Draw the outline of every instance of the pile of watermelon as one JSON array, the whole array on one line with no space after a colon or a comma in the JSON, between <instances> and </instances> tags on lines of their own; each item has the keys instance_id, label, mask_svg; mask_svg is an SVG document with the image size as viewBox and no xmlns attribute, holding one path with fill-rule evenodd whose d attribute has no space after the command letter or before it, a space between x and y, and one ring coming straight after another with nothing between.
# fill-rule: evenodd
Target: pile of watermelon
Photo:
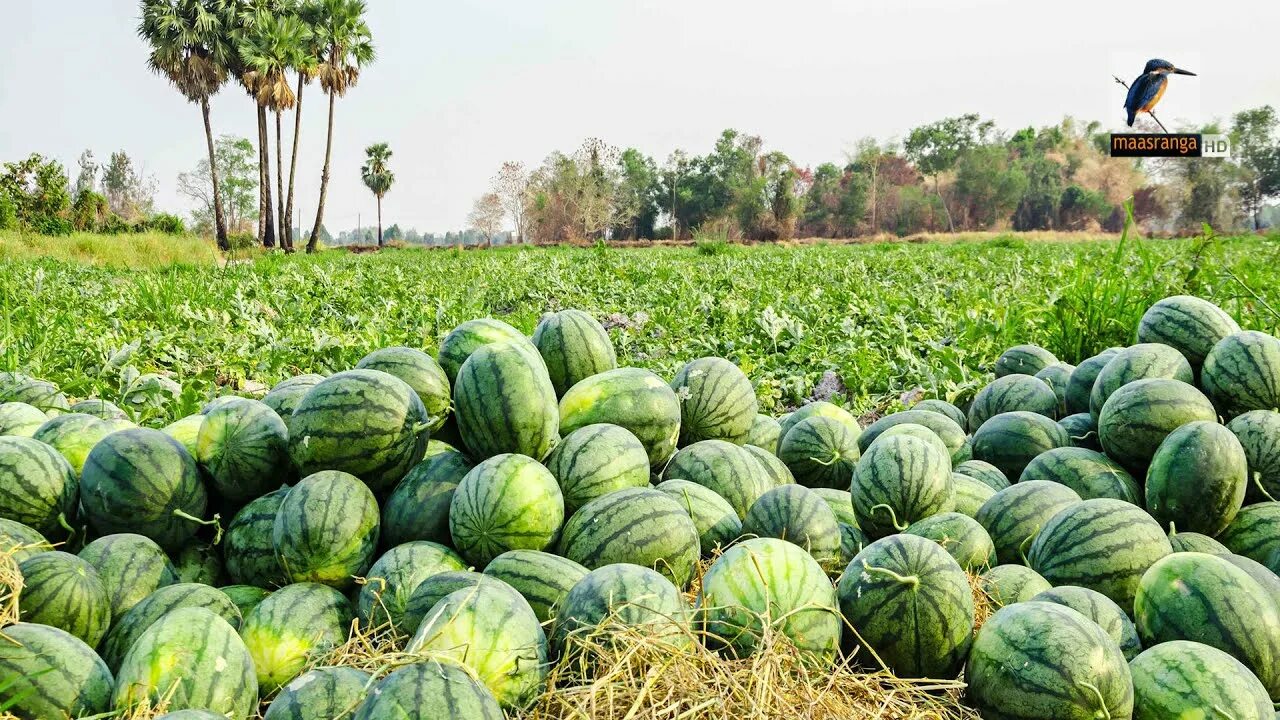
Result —
<instances>
[{"instance_id":1,"label":"pile of watermelon","mask_svg":"<svg viewBox=\"0 0 1280 720\"><path fill-rule=\"evenodd\" d=\"M1010 348L995 361L993 381L962 405L931 398L862 426L844 407L819 400L777 418L760 413L754 384L736 364L715 356L690 361L669 381L645 369L619 366L608 332L590 315L573 309L547 315L530 337L500 320L469 320L445 335L434 356L405 346L376 350L346 372L290 377L259 398L224 396L163 428L138 427L129 411L100 398L71 402L54 384L11 371L0 376L0 562L20 614L0 632L0 707L20 718L84 717L163 710L166 717L288 720L515 717L545 690L551 666L607 627L633 630L678 652L698 642L727 657L747 658L783 637L818 671L846 662L908 678L965 679L964 701L989 720L1225 718L1273 720L1280 681L1280 339L1250 331L1207 300L1177 295L1149 308L1130 347L1109 349L1072 367L1032 344ZM396 662L378 670L345 666L336 650L354 633L390 638ZM987 599L996 611L980 624Z\"/></svg>"}]
</instances>

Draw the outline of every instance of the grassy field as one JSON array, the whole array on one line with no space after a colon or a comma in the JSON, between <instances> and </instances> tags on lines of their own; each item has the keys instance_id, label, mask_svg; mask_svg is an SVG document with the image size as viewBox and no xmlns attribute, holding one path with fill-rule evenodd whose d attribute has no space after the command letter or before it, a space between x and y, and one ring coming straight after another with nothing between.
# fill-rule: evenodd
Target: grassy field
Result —
<instances>
[{"instance_id":1,"label":"grassy field","mask_svg":"<svg viewBox=\"0 0 1280 720\"><path fill-rule=\"evenodd\" d=\"M755 380L764 406L777 411L828 393L859 412L884 407L913 387L952 400L973 392L1002 348L1021 342L1038 342L1073 363L1107 346L1127 343L1138 318L1152 301L1183 292L1214 299L1249 327L1274 331L1280 321L1280 239L1252 237L1182 240L1059 242L1008 237L941 243L785 247L712 245L688 248L511 248L480 252L401 250L367 255L267 256L219 267L215 260L172 264L158 259L193 252L146 236L128 238L120 257L153 251L157 261L141 269L79 262L80 248L104 242L100 237L56 239L57 257L27 257L10 236L0 236L0 370L17 370L58 382L69 395L121 399L140 373L162 373L183 385L180 401L152 411L154 421L191 411L208 398L305 372L332 372L350 367L375 347L404 344L433 352L443 334L463 320L492 315L531 333L542 313L568 307L584 308L606 322L623 363L650 367L668 377L685 361L708 354L731 358Z\"/></svg>"}]
</instances>

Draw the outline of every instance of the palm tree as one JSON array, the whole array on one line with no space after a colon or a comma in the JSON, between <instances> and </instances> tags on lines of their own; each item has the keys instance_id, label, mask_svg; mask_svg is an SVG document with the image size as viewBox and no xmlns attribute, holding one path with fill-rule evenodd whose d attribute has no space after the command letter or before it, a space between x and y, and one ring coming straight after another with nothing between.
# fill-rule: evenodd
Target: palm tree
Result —
<instances>
[{"instance_id":1,"label":"palm tree","mask_svg":"<svg viewBox=\"0 0 1280 720\"><path fill-rule=\"evenodd\" d=\"M296 101L294 115L295 124L292 142L292 154L289 175L285 216L289 218L287 235L288 249L293 251L293 228L292 219L294 214L295 180L297 168L301 130L301 116L304 87L315 77L322 49L312 28L318 25L320 14L320 5L313 0L305 0L296 12L308 30L295 61L294 69L297 75Z\"/></svg>"},{"instance_id":2,"label":"palm tree","mask_svg":"<svg viewBox=\"0 0 1280 720\"><path fill-rule=\"evenodd\" d=\"M153 71L165 77L190 101L200 105L206 137L212 184L217 244L222 250L229 249L226 225L220 189L210 117L210 97L218 92L228 79L228 66L234 54L232 46L227 41L229 18L228 6L225 0L142 0L138 34L152 47L147 63Z\"/></svg>"},{"instance_id":3,"label":"palm tree","mask_svg":"<svg viewBox=\"0 0 1280 720\"><path fill-rule=\"evenodd\" d=\"M260 98L258 84L259 76L245 62L242 54L238 51L233 54L231 70L242 86L255 102L258 127L259 173L259 239L264 247L273 247L276 243L275 216L272 205L269 140L267 125L267 107ZM237 48L254 39L260 32L258 24L273 17L290 0L225 0L235 7L235 22L229 39Z\"/></svg>"},{"instance_id":4,"label":"palm tree","mask_svg":"<svg viewBox=\"0 0 1280 720\"><path fill-rule=\"evenodd\" d=\"M389 169L388 164L392 154L387 143L379 143L366 148L367 159L362 169L362 178L364 183L377 198L378 214L378 246L382 247L384 243L383 239L381 206L382 200L394 182L395 176Z\"/></svg>"},{"instance_id":5,"label":"palm tree","mask_svg":"<svg viewBox=\"0 0 1280 720\"><path fill-rule=\"evenodd\" d=\"M361 69L373 61L375 54L370 31L364 19L367 7L364 0L319 0L312 29L322 50L315 72L323 90L329 97L328 129L317 216L307 247L308 253L316 250L322 225L329 181L333 140L335 98L342 96L358 82Z\"/></svg>"}]
</instances>

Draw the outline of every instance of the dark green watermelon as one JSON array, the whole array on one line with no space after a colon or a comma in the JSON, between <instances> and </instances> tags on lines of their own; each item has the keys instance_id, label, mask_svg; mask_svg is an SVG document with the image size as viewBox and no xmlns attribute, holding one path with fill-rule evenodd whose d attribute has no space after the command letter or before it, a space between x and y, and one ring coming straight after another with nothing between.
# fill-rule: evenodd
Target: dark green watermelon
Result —
<instances>
[{"instance_id":1,"label":"dark green watermelon","mask_svg":"<svg viewBox=\"0 0 1280 720\"><path fill-rule=\"evenodd\" d=\"M1041 380L1053 390L1058 403L1055 417L1062 418L1069 414L1067 407L1067 393L1071 376L1076 366L1060 362L1049 366L1034 375L1035 378Z\"/></svg>"},{"instance_id":2,"label":"dark green watermelon","mask_svg":"<svg viewBox=\"0 0 1280 720\"><path fill-rule=\"evenodd\" d=\"M486 345L474 351L459 370L453 389L453 398L459 433L471 456L482 459L510 453L524 455L541 461L559 441L559 418L556 393L542 360L525 342L508 342Z\"/></svg>"},{"instance_id":3,"label":"dark green watermelon","mask_svg":"<svg viewBox=\"0 0 1280 720\"><path fill-rule=\"evenodd\" d=\"M514 454L503 454L489 458L472 469L459 484L450 507L450 532L454 546L468 562L480 568L505 551L518 549L543 550L555 542L565 517L564 501L555 477L544 467L530 457ZM480 349L471 359L477 359L487 349ZM466 378L465 365L460 378Z\"/></svg>"},{"instance_id":4,"label":"dark green watermelon","mask_svg":"<svg viewBox=\"0 0 1280 720\"><path fill-rule=\"evenodd\" d=\"M938 544L959 563L964 570L971 572L979 572L996 564L996 555L993 542L984 528L973 518L958 512L946 512L917 521L905 530L905 534L919 536L933 541Z\"/></svg>"},{"instance_id":5,"label":"dark green watermelon","mask_svg":"<svg viewBox=\"0 0 1280 720\"><path fill-rule=\"evenodd\" d=\"M657 570L683 589L694 575L701 554L698 529L680 503L665 493L649 489L629 489L615 492L593 501L582 507L565 523L557 552L591 570L613 563L626 562Z\"/></svg>"},{"instance_id":6,"label":"dark green watermelon","mask_svg":"<svg viewBox=\"0 0 1280 720\"><path fill-rule=\"evenodd\" d=\"M559 407L560 435L565 436L587 425L606 423L620 426L632 432L646 448L652 468L661 469L675 452L680 431L681 407L678 397L668 384L652 372L637 368L620 368L587 378L570 388L561 399Z\"/></svg>"},{"instance_id":7,"label":"dark green watermelon","mask_svg":"<svg viewBox=\"0 0 1280 720\"><path fill-rule=\"evenodd\" d=\"M282 419L268 406L255 400L235 399L206 414L198 433L196 460L206 469L215 493L235 503L242 503L259 496L292 480L293 468L289 453L288 431Z\"/></svg>"},{"instance_id":8,"label":"dark green watermelon","mask_svg":"<svg viewBox=\"0 0 1280 720\"><path fill-rule=\"evenodd\" d=\"M664 480L679 479L696 483L711 490L728 501L740 518L744 517L758 498L775 486L762 465L747 451L741 447L723 440L707 440L683 448L673 457L664 470L662 476Z\"/></svg>"},{"instance_id":9,"label":"dark green watermelon","mask_svg":"<svg viewBox=\"0 0 1280 720\"><path fill-rule=\"evenodd\" d=\"M272 388L261 400L265 404L278 414L292 434L292 417L295 410L310 389L324 380L323 376L316 374L306 374L283 380Z\"/></svg>"},{"instance_id":10,"label":"dark green watermelon","mask_svg":"<svg viewBox=\"0 0 1280 720\"><path fill-rule=\"evenodd\" d=\"M368 572L358 594L356 615L367 628L377 628L389 623L404 634L409 634L417 629L404 627L404 613L409 599L422 581L438 573L465 569L465 564L459 555L447 547L427 541L414 541L391 548L374 563Z\"/></svg>"},{"instance_id":11,"label":"dark green watermelon","mask_svg":"<svg viewBox=\"0 0 1280 720\"><path fill-rule=\"evenodd\" d=\"M1208 301L1194 296L1180 295L1165 298L1152 305L1143 315L1138 326L1137 337L1140 343L1160 343L1173 347L1184 355L1195 370L1199 370L1209 352L1217 342L1241 329L1235 320L1218 306Z\"/></svg>"},{"instance_id":12,"label":"dark green watermelon","mask_svg":"<svg viewBox=\"0 0 1280 720\"><path fill-rule=\"evenodd\" d=\"M57 450L41 442L28 438L12 436L0 437L0 518L23 524L50 539L61 540L67 536L67 530L75 518L77 493L79 486L74 469Z\"/></svg>"},{"instance_id":13,"label":"dark green watermelon","mask_svg":"<svg viewBox=\"0 0 1280 720\"><path fill-rule=\"evenodd\" d=\"M1113 393L1102 408L1098 423L1101 443L1108 456L1133 471L1145 468L1160 445L1169 434L1183 425L1198 420L1213 422L1218 418L1211 402L1192 385L1174 379L1143 379L1126 384Z\"/></svg>"},{"instance_id":14,"label":"dark green watermelon","mask_svg":"<svg viewBox=\"0 0 1280 720\"><path fill-rule=\"evenodd\" d=\"M23 524L4 518L0 518L0 554L10 555L16 563L20 563L35 554L48 551L53 549L53 545L37 531Z\"/></svg>"},{"instance_id":15,"label":"dark green watermelon","mask_svg":"<svg viewBox=\"0 0 1280 720\"><path fill-rule=\"evenodd\" d=\"M953 472L965 475L981 482L989 487L994 491L998 491L1010 486L1011 482L1000 469L990 463L980 460L968 460L954 466Z\"/></svg>"},{"instance_id":16,"label":"dark green watermelon","mask_svg":"<svg viewBox=\"0 0 1280 720\"><path fill-rule=\"evenodd\" d=\"M83 548L77 555L96 570L107 592L110 602L111 622L116 622L136 604L158 589L178 582L178 575L168 556L153 540L137 534L125 533L106 536L95 540Z\"/></svg>"},{"instance_id":17,"label":"dark green watermelon","mask_svg":"<svg viewBox=\"0 0 1280 720\"><path fill-rule=\"evenodd\" d=\"M859 461L852 479L851 498L859 528L873 540L904 530L912 523L930 516L954 510L955 498L949 460L940 452L914 437L906 436L892 436L875 443Z\"/></svg>"},{"instance_id":18,"label":"dark green watermelon","mask_svg":"<svg viewBox=\"0 0 1280 720\"><path fill-rule=\"evenodd\" d=\"M1091 393L1089 411L1098 420L1105 403L1116 390L1132 382L1145 379L1170 379L1193 384L1195 380L1194 372L1186 357L1172 347L1156 343L1135 345L1121 350L1114 355L1098 375Z\"/></svg>"},{"instance_id":19,"label":"dark green watermelon","mask_svg":"<svg viewBox=\"0 0 1280 720\"><path fill-rule=\"evenodd\" d=\"M942 442L951 461L958 464L970 460L971 449L963 426L944 414L922 410L918 408L892 414L881 418L863 430L858 438L859 450L863 452L886 431L903 424L911 424L924 426L934 433Z\"/></svg>"},{"instance_id":20,"label":"dark green watermelon","mask_svg":"<svg viewBox=\"0 0 1280 720\"><path fill-rule=\"evenodd\" d=\"M403 666L390 673L377 684L355 711L352 720L382 720L390 718L401 720L430 720L458 718L468 720L504 720L504 713L491 692L473 678L466 668L453 663L431 660Z\"/></svg>"},{"instance_id":21,"label":"dark green watermelon","mask_svg":"<svg viewBox=\"0 0 1280 720\"><path fill-rule=\"evenodd\" d=\"M700 544L703 554L709 556L726 547L743 534L742 522L730 503L707 487L685 480L666 480L654 488L672 497L689 515L698 531Z\"/></svg>"},{"instance_id":22,"label":"dark green watermelon","mask_svg":"<svg viewBox=\"0 0 1280 720\"><path fill-rule=\"evenodd\" d=\"M263 716L263 720L313 720L319 718L346 718L366 699L373 684L373 679L367 672L349 667L330 667L311 670L301 675L279 691Z\"/></svg>"},{"instance_id":23,"label":"dark green watermelon","mask_svg":"<svg viewBox=\"0 0 1280 720\"><path fill-rule=\"evenodd\" d=\"M1231 420L1227 427L1233 432L1243 447L1248 465L1249 479L1246 494L1246 502L1257 502L1280 498L1280 413L1272 410L1257 410L1242 414Z\"/></svg>"},{"instance_id":24,"label":"dark green watermelon","mask_svg":"<svg viewBox=\"0 0 1280 720\"><path fill-rule=\"evenodd\" d=\"M299 583L286 586L272 593L244 616L239 633L252 660L258 683L264 695L272 693L302 673L309 662L346 641L353 616L351 604L342 594L330 587L314 583Z\"/></svg>"},{"instance_id":25,"label":"dark green watermelon","mask_svg":"<svg viewBox=\"0 0 1280 720\"><path fill-rule=\"evenodd\" d=\"M1094 417L1087 411L1066 416L1059 420L1059 425L1067 432L1071 446L1098 451L1102 450Z\"/></svg>"},{"instance_id":26,"label":"dark green watermelon","mask_svg":"<svg viewBox=\"0 0 1280 720\"><path fill-rule=\"evenodd\" d=\"M980 508L995 495L996 491L986 484L967 475L953 472L952 477L955 494L955 511L975 519Z\"/></svg>"},{"instance_id":27,"label":"dark green watermelon","mask_svg":"<svg viewBox=\"0 0 1280 720\"><path fill-rule=\"evenodd\" d=\"M1191 532L1181 532L1176 530L1169 535L1170 542L1173 552L1199 552L1217 555L1226 555L1232 553L1227 547L1216 540L1203 534Z\"/></svg>"},{"instance_id":28,"label":"dark green watermelon","mask_svg":"<svg viewBox=\"0 0 1280 720\"><path fill-rule=\"evenodd\" d=\"M508 584L526 599L541 623L555 621L559 607L568 593L590 571L574 561L545 552L529 550L512 550L498 556L485 567L484 574Z\"/></svg>"},{"instance_id":29,"label":"dark green watermelon","mask_svg":"<svg viewBox=\"0 0 1280 720\"><path fill-rule=\"evenodd\" d=\"M561 396L576 383L588 377L612 370L617 368L616 352L606 330L596 319L581 310L569 309L545 315L534 331L532 341L543 358L557 395Z\"/></svg>"},{"instance_id":30,"label":"dark green watermelon","mask_svg":"<svg viewBox=\"0 0 1280 720\"><path fill-rule=\"evenodd\" d=\"M440 543L450 543L449 524L449 510L458 485L474 466L467 457L457 450L449 448L426 457L411 469L382 504L381 537L385 548L416 540L425 540Z\"/></svg>"},{"instance_id":31,"label":"dark green watermelon","mask_svg":"<svg viewBox=\"0 0 1280 720\"><path fill-rule=\"evenodd\" d=\"M852 426L839 419L823 415L815 415L799 421L787 431L780 442L778 456L790 470L797 483L812 488L835 488L842 489L848 485L860 455L858 442L859 434L856 424Z\"/></svg>"},{"instance_id":32,"label":"dark green watermelon","mask_svg":"<svg viewBox=\"0 0 1280 720\"><path fill-rule=\"evenodd\" d=\"M1230 335L1218 342L1207 355L1201 373L1201 386L1222 414L1229 418L1254 410L1280 410L1280 340L1268 334L1256 331L1245 331Z\"/></svg>"},{"instance_id":33,"label":"dark green watermelon","mask_svg":"<svg viewBox=\"0 0 1280 720\"><path fill-rule=\"evenodd\" d=\"M692 645L689 607L680 591L664 576L651 569L625 563L618 563L601 567L590 572L567 593L560 609L556 625L555 645L563 651L571 650L574 637L589 637L605 630L631 629L647 639L682 647ZM590 639L589 643L601 642L598 637Z\"/></svg>"},{"instance_id":34,"label":"dark green watermelon","mask_svg":"<svg viewBox=\"0 0 1280 720\"><path fill-rule=\"evenodd\" d=\"M994 371L997 378L1013 374L1033 375L1047 367L1058 362L1057 358L1049 351L1039 346L1028 344L1024 344L1009 348L1000 355L995 364Z\"/></svg>"},{"instance_id":35,"label":"dark green watermelon","mask_svg":"<svg viewBox=\"0 0 1280 720\"><path fill-rule=\"evenodd\" d=\"M747 444L759 447L771 453L776 453L781 435L781 424L775 419L765 414L757 414L754 420L746 438Z\"/></svg>"},{"instance_id":36,"label":"dark green watermelon","mask_svg":"<svg viewBox=\"0 0 1280 720\"><path fill-rule=\"evenodd\" d=\"M1055 420L1058 415L1058 399L1053 390L1047 383L1031 375L1017 374L1011 374L998 378L979 392L970 406L968 413L968 427L978 428L990 418L1003 413L1022 411L1036 413Z\"/></svg>"},{"instance_id":37,"label":"dark green watermelon","mask_svg":"<svg viewBox=\"0 0 1280 720\"><path fill-rule=\"evenodd\" d=\"M524 342L530 349L537 350L525 335L507 323L491 318L482 318L465 322L454 328L444 337L440 344L437 357L438 363L445 372L450 382L455 382L461 367L474 351L489 344L508 341Z\"/></svg>"},{"instance_id":38,"label":"dark green watermelon","mask_svg":"<svg viewBox=\"0 0 1280 720\"><path fill-rule=\"evenodd\" d=\"M179 609L196 607L208 609L236 628L240 625L242 616L237 606L223 592L208 586L189 583L180 583L162 587L139 602L124 615L119 622L113 623L100 649L103 659L113 671L118 669L126 654L142 634L153 624L167 614Z\"/></svg>"},{"instance_id":39,"label":"dark green watermelon","mask_svg":"<svg viewBox=\"0 0 1280 720\"><path fill-rule=\"evenodd\" d=\"M271 592L265 589L248 585L228 585L217 589L231 600L239 610L242 617L263 601Z\"/></svg>"},{"instance_id":40,"label":"dark green watermelon","mask_svg":"<svg viewBox=\"0 0 1280 720\"><path fill-rule=\"evenodd\" d=\"M647 487L650 479L649 458L643 445L630 431L615 425L598 424L582 427L566 436L547 458L545 464L557 481L564 498L565 510L569 514L588 502L616 490Z\"/></svg>"},{"instance_id":41,"label":"dark green watermelon","mask_svg":"<svg viewBox=\"0 0 1280 720\"><path fill-rule=\"evenodd\" d=\"M287 584L288 579L278 557L274 543L274 527L277 514L290 488L281 488L249 502L232 519L222 540L227 574L234 583L250 585L270 589Z\"/></svg>"},{"instance_id":42,"label":"dark green watermelon","mask_svg":"<svg viewBox=\"0 0 1280 720\"><path fill-rule=\"evenodd\" d=\"M372 564L379 538L379 520L377 503L369 488L352 475L337 471L322 471L306 477L289 490L277 511L272 530L272 541L284 573L290 582L315 582L341 589L350 589L356 576L363 576Z\"/></svg>"},{"instance_id":43,"label":"dark green watermelon","mask_svg":"<svg viewBox=\"0 0 1280 720\"><path fill-rule=\"evenodd\" d=\"M825 501L814 492L799 485L785 485L768 491L756 500L742 522L743 535L778 538L794 543L807 551L825 567L834 569L839 563L841 540L840 530L834 513Z\"/></svg>"},{"instance_id":44,"label":"dark green watermelon","mask_svg":"<svg viewBox=\"0 0 1280 720\"><path fill-rule=\"evenodd\" d=\"M1072 489L1083 499L1108 498L1123 500L1137 505L1141 504L1141 491L1136 481L1125 469L1102 453L1078 447L1054 448L1032 459L1019 478L1019 482L1042 481L1056 482Z\"/></svg>"},{"instance_id":45,"label":"dark green watermelon","mask_svg":"<svg viewBox=\"0 0 1280 720\"><path fill-rule=\"evenodd\" d=\"M755 459L775 487L786 485L796 484L795 477L783 461L774 454L757 446L748 444L741 447Z\"/></svg>"},{"instance_id":46,"label":"dark green watermelon","mask_svg":"<svg viewBox=\"0 0 1280 720\"><path fill-rule=\"evenodd\" d=\"M1127 660L1133 660L1143 649L1133 622L1120 606L1103 594L1087 588L1069 585L1062 585L1040 593L1031 598L1031 602L1047 602L1068 607L1078 612L1097 623L1117 644Z\"/></svg>"},{"instance_id":47,"label":"dark green watermelon","mask_svg":"<svg viewBox=\"0 0 1280 720\"><path fill-rule=\"evenodd\" d=\"M435 606L447 596L456 591L475 587L485 584L495 584L513 589L501 580L485 574L468 570L461 571L448 571L432 575L421 582L413 592L406 605L402 627L405 632L414 633L420 628L422 622Z\"/></svg>"},{"instance_id":48,"label":"dark green watermelon","mask_svg":"<svg viewBox=\"0 0 1280 720\"><path fill-rule=\"evenodd\" d=\"M1047 481L1029 481L1014 485L998 492L980 508L975 518L988 532L995 546L998 560L1004 564L1020 564L1024 562L1024 556L1044 525L1062 509L1081 501L1080 496L1067 486Z\"/></svg>"},{"instance_id":49,"label":"dark green watermelon","mask_svg":"<svg viewBox=\"0 0 1280 720\"><path fill-rule=\"evenodd\" d=\"M1214 717L1204 712L1210 708L1221 717L1229 717L1233 720L1274 720L1276 713L1265 688L1246 666L1230 655L1215 648L1195 642L1176 640L1160 644L1145 651L1130 662L1137 712L1134 717L1138 720L1193 717Z\"/></svg>"},{"instance_id":50,"label":"dark green watermelon","mask_svg":"<svg viewBox=\"0 0 1280 720\"><path fill-rule=\"evenodd\" d=\"M69 412L87 414L114 424L123 423L133 423L132 418L127 412L111 402L97 398L88 398L72 404L69 408Z\"/></svg>"},{"instance_id":51,"label":"dark green watermelon","mask_svg":"<svg viewBox=\"0 0 1280 720\"><path fill-rule=\"evenodd\" d=\"M52 551L36 554L18 565L23 581L20 597L21 618L23 622L46 625L66 631L95 648L107 632L112 618L111 598L96 569L83 559L62 551Z\"/></svg>"},{"instance_id":52,"label":"dark green watermelon","mask_svg":"<svg viewBox=\"0 0 1280 720\"><path fill-rule=\"evenodd\" d=\"M427 414L429 430L433 432L441 427L449 415L452 399L450 380L442 369L433 358L420 350L406 347L391 347L376 350L357 362L356 368L382 371L399 378L407 383L415 392L423 404Z\"/></svg>"},{"instance_id":53,"label":"dark green watermelon","mask_svg":"<svg viewBox=\"0 0 1280 720\"><path fill-rule=\"evenodd\" d=\"M927 399L915 404L911 409L916 410L939 413L946 416L954 422L964 431L968 431L967 420L967 414L954 404L938 399Z\"/></svg>"},{"instance_id":54,"label":"dark green watermelon","mask_svg":"<svg viewBox=\"0 0 1280 720\"><path fill-rule=\"evenodd\" d=\"M1028 601L1033 597L1052 588L1051 584L1032 569L1021 565L1004 564L991 568L979 576L979 583L982 590L996 607L1000 607Z\"/></svg>"},{"instance_id":55,"label":"dark green watermelon","mask_svg":"<svg viewBox=\"0 0 1280 720\"><path fill-rule=\"evenodd\" d=\"M192 582L215 586L226 584L227 577L221 551L209 544L198 541L187 545L171 557L179 582Z\"/></svg>"},{"instance_id":56,"label":"dark green watermelon","mask_svg":"<svg viewBox=\"0 0 1280 720\"><path fill-rule=\"evenodd\" d=\"M1065 430L1050 418L1039 414L1023 411L1015 411L994 416L977 429L972 440L973 454L976 459L990 463L1002 471L1011 481L1021 476L1024 469L1036 456L1051 449L1068 446L1070 442Z\"/></svg>"},{"instance_id":57,"label":"dark green watermelon","mask_svg":"<svg viewBox=\"0 0 1280 720\"><path fill-rule=\"evenodd\" d=\"M4 637L0 645L0 706L17 718L78 718L94 716L110 710L114 680L111 672L95 652L80 639L62 630L44 625L18 622L4 628Z\"/></svg>"},{"instance_id":58,"label":"dark green watermelon","mask_svg":"<svg viewBox=\"0 0 1280 720\"><path fill-rule=\"evenodd\" d=\"M1216 539L1235 553L1262 563L1268 564L1272 555L1280 550L1280 502L1264 502L1244 507L1232 522Z\"/></svg>"},{"instance_id":59,"label":"dark green watermelon","mask_svg":"<svg viewBox=\"0 0 1280 720\"><path fill-rule=\"evenodd\" d=\"M742 371L730 361L715 357L706 357L690 361L678 371L672 382L672 387L681 403L681 421L680 442L682 446L706 440L724 440L737 444L745 443L758 411L758 406L754 386Z\"/></svg>"},{"instance_id":60,"label":"dark green watermelon","mask_svg":"<svg viewBox=\"0 0 1280 720\"><path fill-rule=\"evenodd\" d=\"M1182 528L1215 537L1230 524L1241 508L1245 497L1248 467L1244 449L1231 431L1215 422L1197 421L1186 424L1170 433L1156 451L1147 474L1145 489L1147 510L1162 526Z\"/></svg>"},{"instance_id":61,"label":"dark green watermelon","mask_svg":"<svg viewBox=\"0 0 1280 720\"><path fill-rule=\"evenodd\" d=\"M856 435L860 433L860 426L856 419L844 408L827 401L816 401L807 404L779 419L780 429L780 441L786 436L793 427L803 421L812 417L827 417L842 422Z\"/></svg>"}]
</instances>

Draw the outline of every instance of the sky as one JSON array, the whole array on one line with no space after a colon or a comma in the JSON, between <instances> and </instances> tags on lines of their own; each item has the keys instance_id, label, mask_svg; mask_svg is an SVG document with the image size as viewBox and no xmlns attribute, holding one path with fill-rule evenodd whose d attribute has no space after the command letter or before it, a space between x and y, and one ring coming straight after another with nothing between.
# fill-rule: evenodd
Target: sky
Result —
<instances>
[{"instance_id":1,"label":"sky","mask_svg":"<svg viewBox=\"0 0 1280 720\"><path fill-rule=\"evenodd\" d=\"M469 210L504 160L518 160L535 167L553 150L572 151L588 136L641 149L661 162L676 148L703 154L728 126L759 136L803 166L838 160L862 137L901 138L914 126L973 111L1008 129L1055 124L1066 115L1099 120L1109 129L1123 131L1123 92L1111 75L1132 81L1148 57L1161 57L1198 73L1198 77L1174 77L1157 113L1167 126L1203 123L1263 104L1280 105L1280 69L1272 41L1280 20L1280 3L1251 0L1043 3L1024 0L531 0L369 0L369 18L379 57L337 108L331 187L325 224L333 232L375 221L376 201L359 181L364 147L377 141L391 144L397 182L383 203L384 222L436 233L464 228ZM205 151L199 110L144 66L148 48L136 37L137 0L8 0L5 42L0 44L0 161L15 161L36 151L59 159L73 176L81 150L92 149L100 161L122 148L157 179L159 208L184 212L191 206L176 190L177 174L192 169ZM324 150L326 104L317 85L305 92L298 195L305 228L313 222ZM211 102L214 133L257 137L254 106L238 85L230 84Z\"/></svg>"}]
</instances>

